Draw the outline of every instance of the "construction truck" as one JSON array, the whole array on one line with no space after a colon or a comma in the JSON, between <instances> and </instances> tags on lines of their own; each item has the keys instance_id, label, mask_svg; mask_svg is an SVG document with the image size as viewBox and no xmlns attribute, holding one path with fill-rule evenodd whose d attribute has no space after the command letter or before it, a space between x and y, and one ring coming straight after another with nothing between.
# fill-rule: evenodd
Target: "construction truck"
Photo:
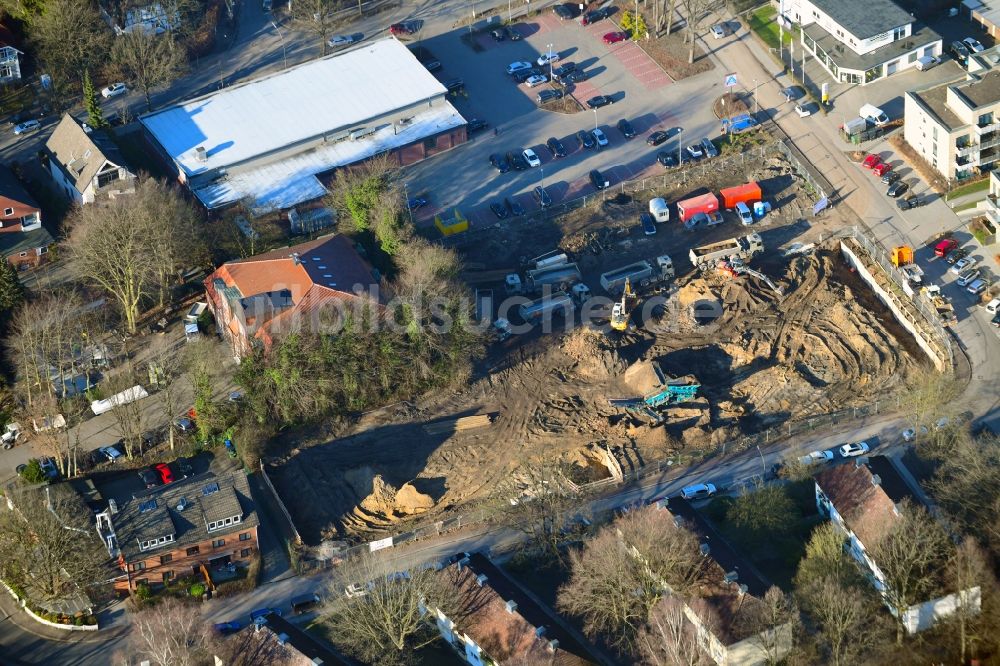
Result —
<instances>
[{"instance_id":1,"label":"construction truck","mask_svg":"<svg viewBox=\"0 0 1000 666\"><path fill-rule=\"evenodd\" d=\"M939 286L935 285L929 285L921 289L921 293L935 310L939 320L942 325L947 326L954 324L957 320L950 298L942 294Z\"/></svg>"},{"instance_id":2,"label":"construction truck","mask_svg":"<svg viewBox=\"0 0 1000 666\"><path fill-rule=\"evenodd\" d=\"M624 290L627 281L633 290L638 289L643 290L653 285L667 281L675 277L675 273L672 261L668 255L657 256L654 261L644 260L602 274L600 279L602 287L610 294L616 295Z\"/></svg>"},{"instance_id":3,"label":"construction truck","mask_svg":"<svg viewBox=\"0 0 1000 666\"><path fill-rule=\"evenodd\" d=\"M528 261L528 267L524 272L524 281L518 273L508 274L505 278L506 293L510 294L537 293L547 286L555 290L568 290L574 284L580 281L582 277L577 264L570 262L566 254L554 251Z\"/></svg>"},{"instance_id":4,"label":"construction truck","mask_svg":"<svg viewBox=\"0 0 1000 666\"><path fill-rule=\"evenodd\" d=\"M565 292L557 292L519 306L519 313L524 322L534 322L550 316L555 313L560 313L564 316L571 316L574 309L573 298Z\"/></svg>"},{"instance_id":5,"label":"construction truck","mask_svg":"<svg viewBox=\"0 0 1000 666\"><path fill-rule=\"evenodd\" d=\"M738 257L730 257L729 259L719 260L717 267L718 271L723 274L731 277L736 278L742 275L751 275L766 283L766 284L781 297L784 291L772 280L767 275L748 266Z\"/></svg>"},{"instance_id":6,"label":"construction truck","mask_svg":"<svg viewBox=\"0 0 1000 666\"><path fill-rule=\"evenodd\" d=\"M689 251L689 257L693 265L700 270L709 270L715 268L720 260L728 260L735 257L740 259L746 260L763 251L764 247L760 234L752 233L742 237L694 248Z\"/></svg>"},{"instance_id":7,"label":"construction truck","mask_svg":"<svg viewBox=\"0 0 1000 666\"><path fill-rule=\"evenodd\" d=\"M912 248L908 246L898 246L891 249L890 256L891 263L898 268L899 268L904 277L903 290L909 297L913 298L920 289L923 283L923 270L914 263L914 253Z\"/></svg>"},{"instance_id":8,"label":"construction truck","mask_svg":"<svg viewBox=\"0 0 1000 666\"><path fill-rule=\"evenodd\" d=\"M617 331L626 331L628 324L629 316L637 298L631 288L630 278L626 278L624 290L622 296L621 301L614 304L610 321L611 328Z\"/></svg>"}]
</instances>

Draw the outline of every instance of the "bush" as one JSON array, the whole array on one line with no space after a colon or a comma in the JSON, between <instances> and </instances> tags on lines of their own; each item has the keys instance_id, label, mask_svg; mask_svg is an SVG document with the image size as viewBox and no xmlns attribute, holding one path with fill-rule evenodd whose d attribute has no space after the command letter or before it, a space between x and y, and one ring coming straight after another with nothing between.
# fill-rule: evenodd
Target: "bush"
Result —
<instances>
[{"instance_id":1,"label":"bush","mask_svg":"<svg viewBox=\"0 0 1000 666\"><path fill-rule=\"evenodd\" d=\"M39 459L31 458L25 467L20 473L22 479L29 483L35 484L44 482L46 479L46 474L42 471Z\"/></svg>"},{"instance_id":2,"label":"bush","mask_svg":"<svg viewBox=\"0 0 1000 666\"><path fill-rule=\"evenodd\" d=\"M97 625L97 617L92 615L86 617L84 621L86 625L91 626Z\"/></svg>"},{"instance_id":3,"label":"bush","mask_svg":"<svg viewBox=\"0 0 1000 666\"><path fill-rule=\"evenodd\" d=\"M83 626L84 622L84 618L79 616L77 616L74 620L73 624L76 626Z\"/></svg>"},{"instance_id":4,"label":"bush","mask_svg":"<svg viewBox=\"0 0 1000 666\"><path fill-rule=\"evenodd\" d=\"M135 597L140 601L146 601L152 597L152 591L149 585L145 583L140 583L137 587L135 593Z\"/></svg>"},{"instance_id":5,"label":"bush","mask_svg":"<svg viewBox=\"0 0 1000 666\"><path fill-rule=\"evenodd\" d=\"M190 596L194 597L199 598L203 596L205 592L205 585L202 583L195 583L189 588L189 592Z\"/></svg>"}]
</instances>

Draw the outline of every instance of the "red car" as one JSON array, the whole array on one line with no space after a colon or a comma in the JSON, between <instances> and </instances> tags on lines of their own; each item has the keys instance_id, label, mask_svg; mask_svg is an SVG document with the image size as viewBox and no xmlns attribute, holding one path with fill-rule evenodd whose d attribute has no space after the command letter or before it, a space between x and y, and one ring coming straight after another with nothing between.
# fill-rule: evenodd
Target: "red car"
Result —
<instances>
[{"instance_id":1,"label":"red car","mask_svg":"<svg viewBox=\"0 0 1000 666\"><path fill-rule=\"evenodd\" d=\"M159 463L154 465L154 469L159 473L161 481L165 485L173 482L174 478L169 466L165 463Z\"/></svg>"},{"instance_id":2,"label":"red car","mask_svg":"<svg viewBox=\"0 0 1000 666\"><path fill-rule=\"evenodd\" d=\"M957 240L952 238L947 238L940 241L939 243L935 245L934 252L937 257L943 257L956 248L957 248L958 244Z\"/></svg>"},{"instance_id":3,"label":"red car","mask_svg":"<svg viewBox=\"0 0 1000 666\"><path fill-rule=\"evenodd\" d=\"M628 39L628 35L624 32L611 32L604 35L603 38L604 43L608 45L624 41Z\"/></svg>"},{"instance_id":4,"label":"red car","mask_svg":"<svg viewBox=\"0 0 1000 666\"><path fill-rule=\"evenodd\" d=\"M889 172L892 168L891 164L885 163L880 163L871 168L873 172L876 176L880 177L884 175Z\"/></svg>"},{"instance_id":5,"label":"red car","mask_svg":"<svg viewBox=\"0 0 1000 666\"><path fill-rule=\"evenodd\" d=\"M863 160L863 166L866 168L871 169L882 163L880 155L874 154L870 154Z\"/></svg>"}]
</instances>

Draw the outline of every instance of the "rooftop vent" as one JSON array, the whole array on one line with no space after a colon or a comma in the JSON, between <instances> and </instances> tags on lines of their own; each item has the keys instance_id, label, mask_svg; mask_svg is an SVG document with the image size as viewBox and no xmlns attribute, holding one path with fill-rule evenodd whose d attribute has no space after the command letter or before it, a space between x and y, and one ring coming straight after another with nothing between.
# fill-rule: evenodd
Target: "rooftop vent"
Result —
<instances>
[{"instance_id":1,"label":"rooftop vent","mask_svg":"<svg viewBox=\"0 0 1000 666\"><path fill-rule=\"evenodd\" d=\"M288 641L288 635L284 633L281 633L277 635L277 642L281 645L285 645Z\"/></svg>"},{"instance_id":2,"label":"rooftop vent","mask_svg":"<svg viewBox=\"0 0 1000 666\"><path fill-rule=\"evenodd\" d=\"M196 158L198 161L203 163L207 161L207 151L204 146L200 146L196 148Z\"/></svg>"},{"instance_id":3,"label":"rooftop vent","mask_svg":"<svg viewBox=\"0 0 1000 666\"><path fill-rule=\"evenodd\" d=\"M872 479L871 481L873 486L880 486L881 484L881 479L879 475L878 474L874 474L872 475Z\"/></svg>"},{"instance_id":4,"label":"rooftop vent","mask_svg":"<svg viewBox=\"0 0 1000 666\"><path fill-rule=\"evenodd\" d=\"M315 262L321 261L321 257L317 256L314 256L310 258L313 261L317 261Z\"/></svg>"},{"instance_id":5,"label":"rooftop vent","mask_svg":"<svg viewBox=\"0 0 1000 666\"><path fill-rule=\"evenodd\" d=\"M546 632L546 627L544 626L540 626L535 629L536 636L539 637L543 636Z\"/></svg>"},{"instance_id":6,"label":"rooftop vent","mask_svg":"<svg viewBox=\"0 0 1000 666\"><path fill-rule=\"evenodd\" d=\"M479 574L476 579L477 583L481 588L489 578L484 574Z\"/></svg>"},{"instance_id":7,"label":"rooftop vent","mask_svg":"<svg viewBox=\"0 0 1000 666\"><path fill-rule=\"evenodd\" d=\"M710 554L711 550L709 543L702 543L699 547L701 554L706 557Z\"/></svg>"},{"instance_id":8,"label":"rooftop vent","mask_svg":"<svg viewBox=\"0 0 1000 666\"><path fill-rule=\"evenodd\" d=\"M745 584L740 584L738 587L738 591L741 596L746 594L748 591L748 586Z\"/></svg>"},{"instance_id":9,"label":"rooftop vent","mask_svg":"<svg viewBox=\"0 0 1000 666\"><path fill-rule=\"evenodd\" d=\"M518 606L516 602L512 600L506 602L505 606L508 613L512 613L517 610Z\"/></svg>"},{"instance_id":10,"label":"rooftop vent","mask_svg":"<svg viewBox=\"0 0 1000 666\"><path fill-rule=\"evenodd\" d=\"M156 499L152 499L141 503L139 506L140 513L145 513L154 509L157 507L157 503Z\"/></svg>"},{"instance_id":11,"label":"rooftop vent","mask_svg":"<svg viewBox=\"0 0 1000 666\"><path fill-rule=\"evenodd\" d=\"M548 642L547 650L554 653L559 647L559 641L556 639L552 639L554 640Z\"/></svg>"},{"instance_id":12,"label":"rooftop vent","mask_svg":"<svg viewBox=\"0 0 1000 666\"><path fill-rule=\"evenodd\" d=\"M187 508L188 504L186 498L181 498L176 507L177 512L183 512Z\"/></svg>"},{"instance_id":13,"label":"rooftop vent","mask_svg":"<svg viewBox=\"0 0 1000 666\"><path fill-rule=\"evenodd\" d=\"M203 496L208 496L215 493L219 491L219 487L218 483L212 483L203 487L202 492Z\"/></svg>"},{"instance_id":14,"label":"rooftop vent","mask_svg":"<svg viewBox=\"0 0 1000 666\"><path fill-rule=\"evenodd\" d=\"M738 571L733 570L728 572L724 575L724 579L723 579L725 583L732 583L737 581L739 577Z\"/></svg>"},{"instance_id":15,"label":"rooftop vent","mask_svg":"<svg viewBox=\"0 0 1000 666\"><path fill-rule=\"evenodd\" d=\"M323 265L318 265L317 268L321 270L326 270L327 268L327 266Z\"/></svg>"}]
</instances>

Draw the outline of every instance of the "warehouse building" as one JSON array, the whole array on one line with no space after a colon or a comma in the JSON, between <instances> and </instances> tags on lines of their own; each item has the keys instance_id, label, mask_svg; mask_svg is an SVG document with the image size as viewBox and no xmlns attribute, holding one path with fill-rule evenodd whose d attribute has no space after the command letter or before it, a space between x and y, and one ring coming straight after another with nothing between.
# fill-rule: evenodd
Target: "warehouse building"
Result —
<instances>
[{"instance_id":1,"label":"warehouse building","mask_svg":"<svg viewBox=\"0 0 1000 666\"><path fill-rule=\"evenodd\" d=\"M446 88L424 68L406 46L392 37L368 43L349 51L316 60L142 116L141 121L153 149L207 209L219 209L240 202L248 202L255 213L288 209L323 196L327 191L318 176L385 152L405 166L466 141L466 122L446 98Z\"/></svg>"}]
</instances>

